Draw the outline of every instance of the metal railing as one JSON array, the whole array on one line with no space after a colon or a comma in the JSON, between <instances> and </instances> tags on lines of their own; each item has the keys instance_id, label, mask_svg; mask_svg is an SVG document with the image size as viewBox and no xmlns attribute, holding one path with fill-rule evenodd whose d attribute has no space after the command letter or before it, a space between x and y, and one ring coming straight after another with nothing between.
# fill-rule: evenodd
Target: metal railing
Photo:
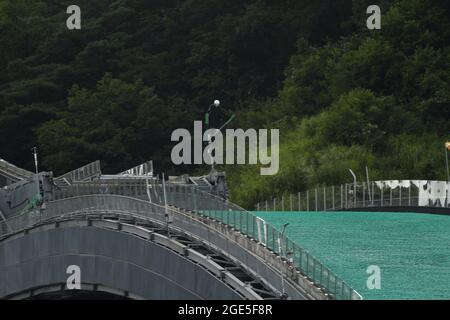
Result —
<instances>
[{"instance_id":1,"label":"metal railing","mask_svg":"<svg viewBox=\"0 0 450 320\"><path fill-rule=\"evenodd\" d=\"M321 187L294 194L287 194L277 198L273 197L272 199L257 203L255 207L256 211L336 211L341 210L374 208L389 207L418 207L441 208L450 208L450 183L443 181L409 180L394 180L390 181L375 181L368 184L364 182L355 184L343 184L339 186Z\"/></svg>"},{"instance_id":2,"label":"metal railing","mask_svg":"<svg viewBox=\"0 0 450 320\"><path fill-rule=\"evenodd\" d=\"M142 176L146 175L153 176L154 169L153 168L153 160L152 162L151 160L134 167L120 173L118 174L121 175L129 175Z\"/></svg>"},{"instance_id":3,"label":"metal railing","mask_svg":"<svg viewBox=\"0 0 450 320\"><path fill-rule=\"evenodd\" d=\"M18 180L23 179L30 179L33 175L33 173L24 169L18 167L2 159L0 159L0 173L3 172L9 176L10 176Z\"/></svg>"},{"instance_id":4,"label":"metal railing","mask_svg":"<svg viewBox=\"0 0 450 320\"><path fill-rule=\"evenodd\" d=\"M363 299L358 293L326 267L306 250L291 240L262 219L236 205L217 196L201 191L193 186L166 183L166 194L167 204L190 211L190 215L206 217L218 221L231 227L261 244L291 263L299 271L306 276L316 285L336 299L355 300ZM0 223L0 234L17 230L46 219L78 211L83 208L110 210L120 210L138 214L156 214L160 215L172 212L170 208L165 207L164 195L162 185L145 179L132 181L120 179L113 181L97 181L77 183L54 193L54 201L48 203L45 210L29 212ZM97 197L104 200L89 200L84 198L82 202L69 202L61 200L96 194L101 195L115 195L126 196L133 200L107 201L105 197Z\"/></svg>"},{"instance_id":5,"label":"metal railing","mask_svg":"<svg viewBox=\"0 0 450 320\"><path fill-rule=\"evenodd\" d=\"M101 170L100 161L98 160L84 166L69 172L63 175L56 178L54 179L61 180L66 180L70 183L79 181L88 180L92 178L97 177L101 175Z\"/></svg>"}]
</instances>

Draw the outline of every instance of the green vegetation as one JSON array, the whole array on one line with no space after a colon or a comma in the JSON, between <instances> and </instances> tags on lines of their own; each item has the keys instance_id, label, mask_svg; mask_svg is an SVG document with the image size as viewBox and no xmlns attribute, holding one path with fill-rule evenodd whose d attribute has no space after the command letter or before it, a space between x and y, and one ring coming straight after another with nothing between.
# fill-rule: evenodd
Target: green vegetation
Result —
<instances>
[{"instance_id":1,"label":"green vegetation","mask_svg":"<svg viewBox=\"0 0 450 320\"><path fill-rule=\"evenodd\" d=\"M290 60L285 80L277 98L256 103L253 111L246 112L246 121L253 126L264 124L268 127L280 127L282 133L280 151L280 173L273 177L258 176L256 168L236 168L231 175L233 198L245 206L251 206L257 202L282 193L302 191L313 186L338 184L352 180L346 168L352 168L360 178L365 176L364 166L369 166L372 179L446 179L444 151L444 141L450 137L450 36L449 5L444 6L442 1L410 1L396 1L384 16L382 30L375 32L366 30L321 46L308 45L305 41L299 42L298 51Z\"/></svg>"},{"instance_id":2,"label":"green vegetation","mask_svg":"<svg viewBox=\"0 0 450 320\"><path fill-rule=\"evenodd\" d=\"M260 177L256 167L227 167L233 199L246 207L278 193L300 191L315 185L339 183L350 180L346 168L350 167L361 176L365 165L369 166L372 178L408 178L441 179L445 177L443 153L443 144L450 131L450 7L447 0L391 0L377 1L382 10L382 29L370 31L366 28L366 8L372 2L363 0L328 0L318 1L296 0L151 0L77 0L82 12L82 30L66 29L66 8L73 2L49 0L0 0L0 156L27 168L32 169L31 147L38 145L43 167L61 173L97 159L101 160L106 172L116 172L149 159L156 160L156 169L178 173L202 168L170 167L170 134L174 128L192 128L192 120L200 120L213 99L220 98L223 105L237 113L236 127L253 128L279 128L281 135L280 173L272 177Z\"/></svg>"}]
</instances>

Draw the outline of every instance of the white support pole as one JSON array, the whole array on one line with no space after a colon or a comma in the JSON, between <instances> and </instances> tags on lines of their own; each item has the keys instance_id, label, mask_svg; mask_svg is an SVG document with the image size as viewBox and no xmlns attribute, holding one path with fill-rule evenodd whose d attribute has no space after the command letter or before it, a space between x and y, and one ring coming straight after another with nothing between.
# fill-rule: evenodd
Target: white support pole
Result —
<instances>
[{"instance_id":1,"label":"white support pole","mask_svg":"<svg viewBox=\"0 0 450 320\"><path fill-rule=\"evenodd\" d=\"M39 179L38 162L38 157L37 148L35 147L32 148L33 152L35 168L36 180L36 195L40 195Z\"/></svg>"},{"instance_id":2,"label":"white support pole","mask_svg":"<svg viewBox=\"0 0 450 320\"><path fill-rule=\"evenodd\" d=\"M171 222L171 220L169 214L167 199L166 190L165 178L165 174L163 172L162 176L163 192L165 211L165 215L167 230L169 236L170 236L170 232L169 225Z\"/></svg>"},{"instance_id":3,"label":"white support pole","mask_svg":"<svg viewBox=\"0 0 450 320\"><path fill-rule=\"evenodd\" d=\"M354 207L356 207L357 195L357 179L355 174L350 168L348 169L352 176L353 176L354 184Z\"/></svg>"},{"instance_id":4,"label":"white support pole","mask_svg":"<svg viewBox=\"0 0 450 320\"><path fill-rule=\"evenodd\" d=\"M365 168L366 172L367 186L368 190L369 202L372 202L370 186L369 173L367 165Z\"/></svg>"}]
</instances>

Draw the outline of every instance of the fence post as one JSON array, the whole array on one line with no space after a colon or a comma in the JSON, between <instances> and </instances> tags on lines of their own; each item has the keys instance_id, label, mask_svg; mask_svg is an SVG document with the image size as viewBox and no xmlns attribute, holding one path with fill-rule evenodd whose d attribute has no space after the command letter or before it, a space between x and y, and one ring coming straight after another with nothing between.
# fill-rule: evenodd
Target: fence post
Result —
<instances>
[{"instance_id":1,"label":"fence post","mask_svg":"<svg viewBox=\"0 0 450 320\"><path fill-rule=\"evenodd\" d=\"M334 185L331 187L332 191L332 208L334 212L335 209L335 192Z\"/></svg>"},{"instance_id":2,"label":"fence post","mask_svg":"<svg viewBox=\"0 0 450 320\"><path fill-rule=\"evenodd\" d=\"M365 184L363 181L363 208L365 208L366 207L365 202Z\"/></svg>"},{"instance_id":3,"label":"fence post","mask_svg":"<svg viewBox=\"0 0 450 320\"><path fill-rule=\"evenodd\" d=\"M348 186L346 182L345 187L345 209L348 209Z\"/></svg>"},{"instance_id":4,"label":"fence post","mask_svg":"<svg viewBox=\"0 0 450 320\"><path fill-rule=\"evenodd\" d=\"M260 211L260 205L258 201L257 205L257 209L256 207L257 211Z\"/></svg>"},{"instance_id":5,"label":"fence post","mask_svg":"<svg viewBox=\"0 0 450 320\"><path fill-rule=\"evenodd\" d=\"M323 209L325 209L322 211L327 211L326 200L326 186L324 186L324 198L323 196L324 201L324 205Z\"/></svg>"},{"instance_id":6,"label":"fence post","mask_svg":"<svg viewBox=\"0 0 450 320\"><path fill-rule=\"evenodd\" d=\"M293 209L293 196L294 195L290 194L290 210L292 213Z\"/></svg>"},{"instance_id":7,"label":"fence post","mask_svg":"<svg viewBox=\"0 0 450 320\"><path fill-rule=\"evenodd\" d=\"M243 233L242 226L243 225L242 222L243 219L242 218L243 212L239 211L237 211L239 215L239 230L242 234Z\"/></svg>"},{"instance_id":8,"label":"fence post","mask_svg":"<svg viewBox=\"0 0 450 320\"><path fill-rule=\"evenodd\" d=\"M374 186L374 182L373 181L371 182L372 186L372 193L371 191L372 197L372 201L371 205L374 206L374 189L375 191Z\"/></svg>"},{"instance_id":9,"label":"fence post","mask_svg":"<svg viewBox=\"0 0 450 320\"><path fill-rule=\"evenodd\" d=\"M326 267L327 271L327 287L326 287L329 292L330 292L330 270L327 268Z\"/></svg>"},{"instance_id":10,"label":"fence post","mask_svg":"<svg viewBox=\"0 0 450 320\"><path fill-rule=\"evenodd\" d=\"M244 213L246 217L246 234L249 235L250 235L249 230L249 214L246 212L244 212Z\"/></svg>"},{"instance_id":11,"label":"fence post","mask_svg":"<svg viewBox=\"0 0 450 320\"><path fill-rule=\"evenodd\" d=\"M315 283L317 281L315 277L316 261L317 260L313 260L313 267L312 278Z\"/></svg>"},{"instance_id":12,"label":"fence post","mask_svg":"<svg viewBox=\"0 0 450 320\"><path fill-rule=\"evenodd\" d=\"M309 269L308 271L309 267L309 254L305 254L306 261L306 265L305 272L308 277L309 275Z\"/></svg>"},{"instance_id":13,"label":"fence post","mask_svg":"<svg viewBox=\"0 0 450 320\"><path fill-rule=\"evenodd\" d=\"M276 211L276 199L274 196L273 201L273 211Z\"/></svg>"},{"instance_id":14,"label":"fence post","mask_svg":"<svg viewBox=\"0 0 450 320\"><path fill-rule=\"evenodd\" d=\"M301 194L302 193L298 192L298 210L300 213L301 209Z\"/></svg>"},{"instance_id":15,"label":"fence post","mask_svg":"<svg viewBox=\"0 0 450 320\"><path fill-rule=\"evenodd\" d=\"M309 190L306 191L307 203L307 212L309 212Z\"/></svg>"},{"instance_id":16,"label":"fence post","mask_svg":"<svg viewBox=\"0 0 450 320\"><path fill-rule=\"evenodd\" d=\"M402 187L400 183L399 188L399 206L402 206Z\"/></svg>"},{"instance_id":17,"label":"fence post","mask_svg":"<svg viewBox=\"0 0 450 320\"><path fill-rule=\"evenodd\" d=\"M412 186L411 180L409 185L408 192L408 206L411 206L411 184Z\"/></svg>"},{"instance_id":18,"label":"fence post","mask_svg":"<svg viewBox=\"0 0 450 320\"><path fill-rule=\"evenodd\" d=\"M280 211L284 211L284 195L282 195L281 205L281 209L283 209Z\"/></svg>"},{"instance_id":19,"label":"fence post","mask_svg":"<svg viewBox=\"0 0 450 320\"><path fill-rule=\"evenodd\" d=\"M317 200L318 196L318 191L316 187L315 190L315 210L317 213L318 209L318 198Z\"/></svg>"},{"instance_id":20,"label":"fence post","mask_svg":"<svg viewBox=\"0 0 450 320\"><path fill-rule=\"evenodd\" d=\"M392 187L390 187L390 206L392 206L392 204L393 198L392 200L393 192Z\"/></svg>"},{"instance_id":21,"label":"fence post","mask_svg":"<svg viewBox=\"0 0 450 320\"><path fill-rule=\"evenodd\" d=\"M268 209L268 200L266 200L265 203L265 210L267 213Z\"/></svg>"}]
</instances>

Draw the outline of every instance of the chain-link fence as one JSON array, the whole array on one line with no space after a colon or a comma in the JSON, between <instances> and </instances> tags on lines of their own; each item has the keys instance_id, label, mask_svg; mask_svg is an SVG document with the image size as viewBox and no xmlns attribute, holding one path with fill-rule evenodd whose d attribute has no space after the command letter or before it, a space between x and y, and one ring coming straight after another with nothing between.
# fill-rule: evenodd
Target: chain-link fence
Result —
<instances>
[{"instance_id":1,"label":"chain-link fence","mask_svg":"<svg viewBox=\"0 0 450 320\"><path fill-rule=\"evenodd\" d=\"M376 181L368 183L345 184L337 186L325 187L321 187L294 194L287 194L278 198L273 197L269 200L257 203L255 209L258 211L329 211L355 209L395 207L419 207L442 208L450 208L450 183L443 181L409 180L394 180L390 181Z\"/></svg>"}]
</instances>

